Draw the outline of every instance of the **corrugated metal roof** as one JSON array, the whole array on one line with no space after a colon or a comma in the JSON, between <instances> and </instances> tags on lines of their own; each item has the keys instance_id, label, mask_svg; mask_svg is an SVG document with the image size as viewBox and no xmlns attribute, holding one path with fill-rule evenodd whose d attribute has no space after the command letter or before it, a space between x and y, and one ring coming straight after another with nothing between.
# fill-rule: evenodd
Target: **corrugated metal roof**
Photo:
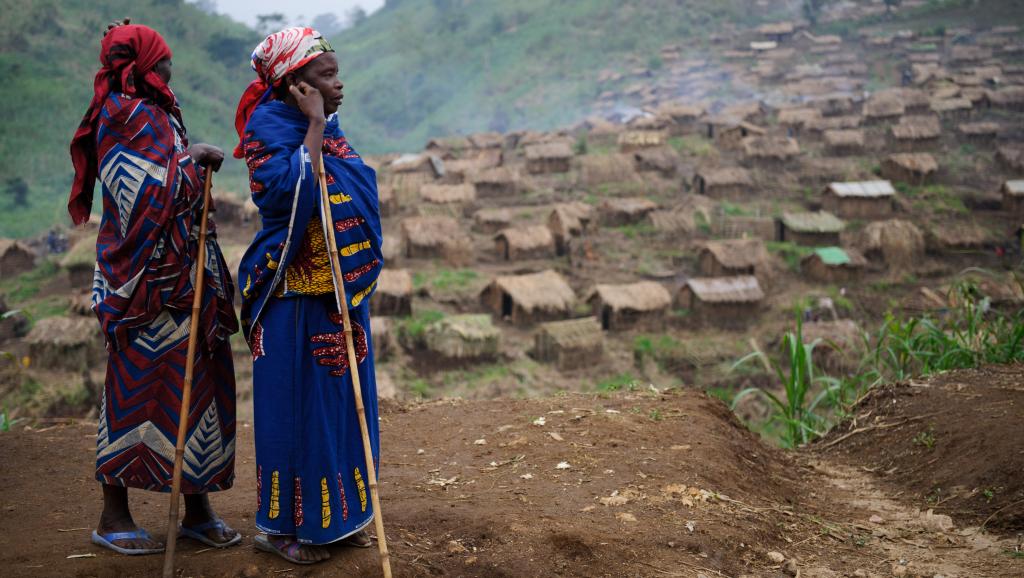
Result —
<instances>
[{"instance_id":1,"label":"corrugated metal roof","mask_svg":"<svg viewBox=\"0 0 1024 578\"><path fill-rule=\"evenodd\" d=\"M1024 195L1024 180L1009 180L1004 184L1005 188L1010 194L1017 195Z\"/></svg>"},{"instance_id":2,"label":"corrugated metal roof","mask_svg":"<svg viewBox=\"0 0 1024 578\"><path fill-rule=\"evenodd\" d=\"M895 191L890 181L884 180L878 180L876 181L848 182L834 182L829 184L828 189L840 197L882 197L895 195Z\"/></svg>"}]
</instances>

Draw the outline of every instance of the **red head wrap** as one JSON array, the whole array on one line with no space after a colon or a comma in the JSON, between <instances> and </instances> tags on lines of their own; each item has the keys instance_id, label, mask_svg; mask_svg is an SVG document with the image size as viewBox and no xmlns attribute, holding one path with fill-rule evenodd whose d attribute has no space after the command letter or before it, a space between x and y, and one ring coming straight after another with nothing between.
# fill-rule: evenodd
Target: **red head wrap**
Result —
<instances>
[{"instance_id":1,"label":"red head wrap","mask_svg":"<svg viewBox=\"0 0 1024 578\"><path fill-rule=\"evenodd\" d=\"M163 38L151 28L140 25L123 25L111 29L102 40L100 56L102 66L94 78L94 96L72 141L70 149L75 171L75 176L68 205L68 209L74 223L79 225L89 219L98 161L95 150L95 137L96 121L111 90L111 81L119 82L121 92L132 96L143 95L153 99L160 105L180 118L174 94L160 76L153 71L156 64L166 58L171 58L172 52Z\"/></svg>"},{"instance_id":2,"label":"red head wrap","mask_svg":"<svg viewBox=\"0 0 1024 578\"><path fill-rule=\"evenodd\" d=\"M235 158L242 158L244 154L241 148L241 141L244 137L245 127L253 111L264 99L268 90L279 83L287 73L295 71L325 52L333 52L333 49L320 33L309 27L291 27L268 36L256 47L251 56L251 66L257 74L257 79L251 82L242 95L236 112L235 126L241 140L234 152Z\"/></svg>"}]
</instances>

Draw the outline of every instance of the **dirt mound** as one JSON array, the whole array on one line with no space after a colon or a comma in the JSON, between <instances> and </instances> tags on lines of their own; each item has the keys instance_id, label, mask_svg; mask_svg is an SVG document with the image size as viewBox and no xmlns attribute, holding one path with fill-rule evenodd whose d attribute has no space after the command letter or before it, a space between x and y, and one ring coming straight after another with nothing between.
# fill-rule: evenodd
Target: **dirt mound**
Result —
<instances>
[{"instance_id":1,"label":"dirt mound","mask_svg":"<svg viewBox=\"0 0 1024 578\"><path fill-rule=\"evenodd\" d=\"M888 576L897 570L906 576L1011 576L1018 562L1005 555L1009 542L980 543L952 533L948 527L926 527L917 512L909 512L874 488L863 472L767 447L739 423L723 403L693 391L646 391L605 395L569 395L530 400L446 401L404 406L389 401L382 409L382 499L395 576L679 576L683 577ZM87 543L99 511L99 489L92 476L96 423L69 425L38 425L0 434L0 535L6 536L0 559L4 576L142 577L157 574L161 557L121 557ZM210 498L221 516L246 536L242 546L219 552L185 540L178 548L180 577L289 576L380 576L375 550L333 548L331 562L305 569L253 550L254 464L251 426L239 426L236 488ZM136 520L161 540L166 522L166 495L131 492Z\"/></svg>"},{"instance_id":2,"label":"dirt mound","mask_svg":"<svg viewBox=\"0 0 1024 578\"><path fill-rule=\"evenodd\" d=\"M854 418L834 431L819 446L821 454L842 462L867 469L920 507L951 516L959 524L982 525L989 529L1010 532L1024 531L1024 435L1024 383L1021 365L957 371L925 379L881 387L870 393L857 409Z\"/></svg>"}]
</instances>

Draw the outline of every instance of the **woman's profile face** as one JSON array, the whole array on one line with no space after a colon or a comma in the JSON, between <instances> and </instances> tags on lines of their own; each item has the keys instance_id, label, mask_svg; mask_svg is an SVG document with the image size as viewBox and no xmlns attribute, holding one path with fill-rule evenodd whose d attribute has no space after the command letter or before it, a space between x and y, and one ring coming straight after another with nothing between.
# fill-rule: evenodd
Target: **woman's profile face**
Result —
<instances>
[{"instance_id":1,"label":"woman's profile face","mask_svg":"<svg viewBox=\"0 0 1024 578\"><path fill-rule=\"evenodd\" d=\"M165 84L169 84L172 74L172 62L170 58L166 58L161 60L154 66L153 71L163 80Z\"/></svg>"}]
</instances>

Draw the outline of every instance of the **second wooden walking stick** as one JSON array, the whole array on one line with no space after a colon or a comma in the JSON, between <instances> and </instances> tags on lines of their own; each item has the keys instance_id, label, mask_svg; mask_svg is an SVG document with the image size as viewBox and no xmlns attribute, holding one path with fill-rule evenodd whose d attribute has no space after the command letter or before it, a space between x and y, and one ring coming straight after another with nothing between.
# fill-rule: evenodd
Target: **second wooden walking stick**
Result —
<instances>
[{"instance_id":1,"label":"second wooden walking stick","mask_svg":"<svg viewBox=\"0 0 1024 578\"><path fill-rule=\"evenodd\" d=\"M194 295L191 312L190 327L185 374L183 383L172 481L167 538L163 570L163 578L174 578L174 560L177 534L179 503L185 439L188 432L191 391L194 372L194 361L198 339L200 314L204 289L206 254L206 242L208 214L210 204L213 170L207 166L203 196L203 206L198 243L198 255L193 267L195 278L193 289Z\"/></svg>"},{"instance_id":2,"label":"second wooden walking stick","mask_svg":"<svg viewBox=\"0 0 1024 578\"><path fill-rule=\"evenodd\" d=\"M354 344L352 327L336 239L334 233L325 172L322 157L318 169L321 209L321 218L332 270L337 305L343 321L343 331L345 339L356 412L360 427L369 486L381 563L384 577L391 578L391 568L380 505L376 471L363 401L357 359Z\"/></svg>"}]
</instances>

